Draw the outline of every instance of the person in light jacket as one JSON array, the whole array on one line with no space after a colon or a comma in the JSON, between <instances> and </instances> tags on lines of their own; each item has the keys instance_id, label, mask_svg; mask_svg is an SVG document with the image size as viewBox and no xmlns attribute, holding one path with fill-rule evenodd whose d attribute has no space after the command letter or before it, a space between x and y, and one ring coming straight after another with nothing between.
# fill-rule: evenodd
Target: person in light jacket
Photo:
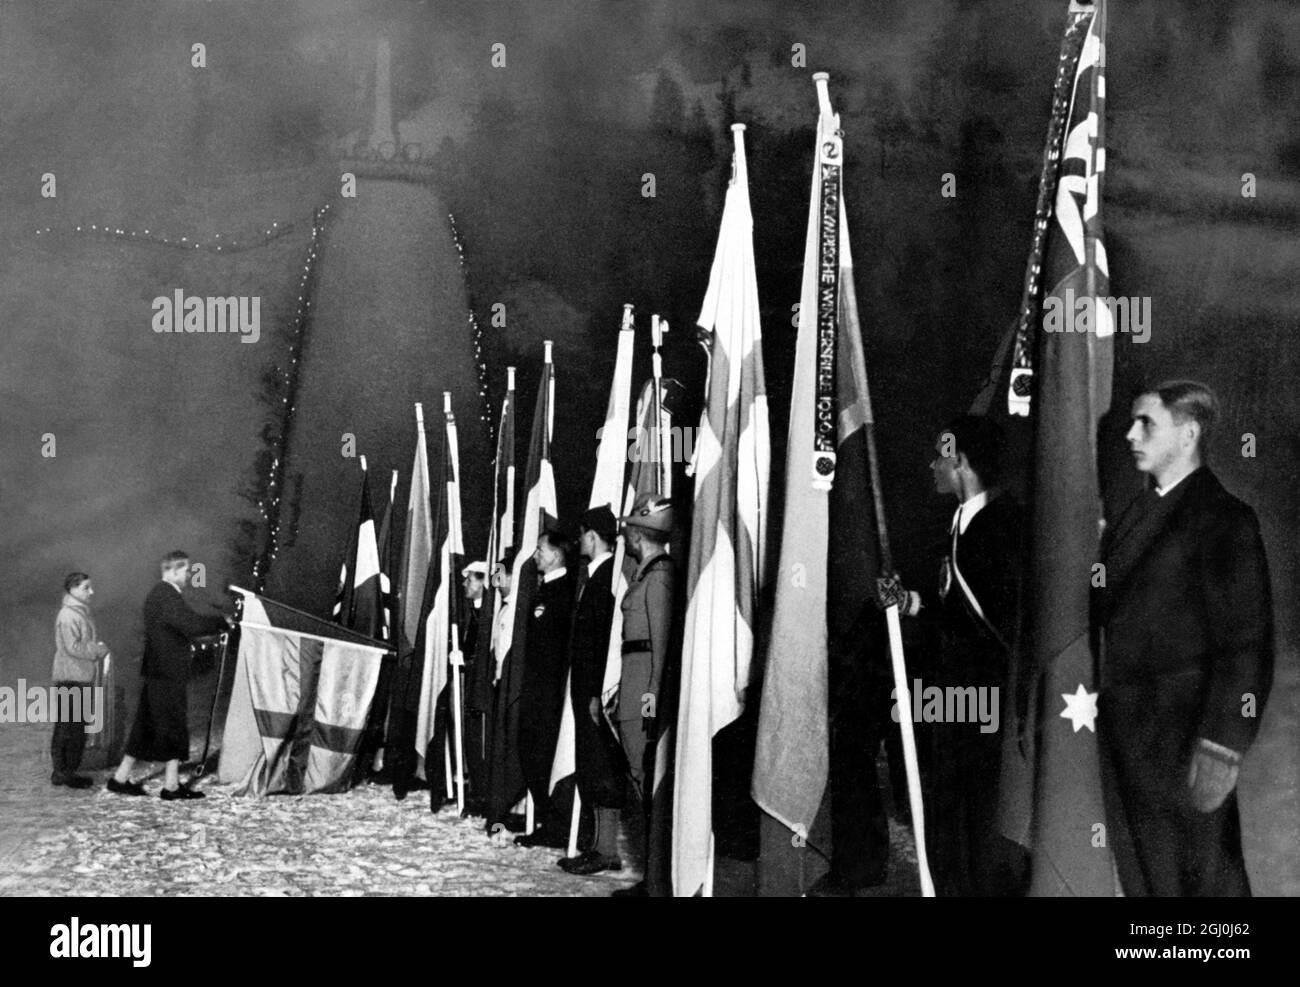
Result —
<instances>
[{"instance_id":1,"label":"person in light jacket","mask_svg":"<svg viewBox=\"0 0 1300 987\"><path fill-rule=\"evenodd\" d=\"M83 689L94 685L100 660L107 662L109 650L106 644L99 640L90 608L94 590L90 575L80 571L69 574L64 581L64 596L55 624L55 653L53 661L52 679L56 689ZM55 724L51 743L52 771L51 780L54 785L78 789L89 788L93 783L90 778L77 774L86 744L85 717L59 718ZM84 714L85 706L78 703Z\"/></svg>"}]
</instances>

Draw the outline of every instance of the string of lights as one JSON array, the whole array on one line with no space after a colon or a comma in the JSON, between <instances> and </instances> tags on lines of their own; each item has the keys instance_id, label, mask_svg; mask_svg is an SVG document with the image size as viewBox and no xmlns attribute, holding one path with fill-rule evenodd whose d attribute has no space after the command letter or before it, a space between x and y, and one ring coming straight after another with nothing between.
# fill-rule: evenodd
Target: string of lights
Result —
<instances>
[{"instance_id":1,"label":"string of lights","mask_svg":"<svg viewBox=\"0 0 1300 987\"><path fill-rule=\"evenodd\" d=\"M300 278L293 323L288 335L288 364L277 367L272 380L274 389L269 398L274 407L274 397L279 396L279 427L273 434L270 464L265 478L256 491L258 495L258 511L265 524L265 536L252 565L252 581L255 592L262 592L272 563L278 552L286 454L298 393L301 357L311 319L311 291L327 215L331 207L328 203L313 211L311 238Z\"/></svg>"},{"instance_id":2,"label":"string of lights","mask_svg":"<svg viewBox=\"0 0 1300 987\"><path fill-rule=\"evenodd\" d=\"M276 222L259 234L234 236L217 233L205 239L186 236L172 236L150 229L127 229L104 224L79 224L65 228L50 226L36 229L36 236L79 235L100 237L185 250L200 250L216 253L234 253L261 248L284 236L292 234L300 228L302 221Z\"/></svg>"},{"instance_id":3,"label":"string of lights","mask_svg":"<svg viewBox=\"0 0 1300 987\"><path fill-rule=\"evenodd\" d=\"M300 276L293 322L287 331L288 361L270 368L266 380L267 392L264 397L277 413L278 423L268 430L269 456L264 475L258 478L249 496L256 504L264 532L252 550L252 587L261 592L279 548L287 447L296 408L302 353L311 321L311 290L330 204L312 210L310 242ZM188 251L192 250L228 254L258 249L301 230L302 220L281 222L275 221L261 231L237 236L217 233L205 238L173 235L149 228L133 229L98 223L71 225L67 227L48 226L36 229L36 236L81 235ZM487 426L490 448L495 446L495 429L488 390L488 374L483 351L483 330L470 304L467 317L475 354L481 421ZM447 215L464 283L468 291L469 279L464 244L452 212Z\"/></svg>"},{"instance_id":4,"label":"string of lights","mask_svg":"<svg viewBox=\"0 0 1300 987\"><path fill-rule=\"evenodd\" d=\"M471 331L477 370L477 388L481 403L480 419L487 426L489 441L488 448L495 448L495 426L488 390L488 374L483 352L483 330L477 319L471 302L468 308L468 321ZM448 219L453 240L457 253L463 281L468 295L470 283L463 242L453 214L448 211Z\"/></svg>"}]
</instances>

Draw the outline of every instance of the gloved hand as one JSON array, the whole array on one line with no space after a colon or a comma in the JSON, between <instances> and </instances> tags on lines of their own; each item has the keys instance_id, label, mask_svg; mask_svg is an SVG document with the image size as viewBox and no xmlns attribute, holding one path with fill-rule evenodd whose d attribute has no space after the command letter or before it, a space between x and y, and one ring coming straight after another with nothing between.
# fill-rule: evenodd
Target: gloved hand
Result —
<instances>
[{"instance_id":1,"label":"gloved hand","mask_svg":"<svg viewBox=\"0 0 1300 987\"><path fill-rule=\"evenodd\" d=\"M1218 809L1235 788L1240 768L1224 756L1213 753L1199 745L1193 754L1189 768L1188 781L1193 804L1199 812L1209 813Z\"/></svg>"},{"instance_id":2,"label":"gloved hand","mask_svg":"<svg viewBox=\"0 0 1300 987\"><path fill-rule=\"evenodd\" d=\"M902 584L899 576L895 573L887 573L876 579L876 593L874 600L877 607L883 611L894 605L899 606L900 610L906 610L908 599L908 593Z\"/></svg>"}]
</instances>

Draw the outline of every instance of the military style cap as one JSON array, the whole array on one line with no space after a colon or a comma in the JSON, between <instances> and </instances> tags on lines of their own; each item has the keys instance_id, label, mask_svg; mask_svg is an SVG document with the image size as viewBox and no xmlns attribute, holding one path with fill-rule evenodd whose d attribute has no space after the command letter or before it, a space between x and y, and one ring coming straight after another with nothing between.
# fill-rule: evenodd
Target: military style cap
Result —
<instances>
[{"instance_id":1,"label":"military style cap","mask_svg":"<svg viewBox=\"0 0 1300 987\"><path fill-rule=\"evenodd\" d=\"M612 544L617 536L617 525L615 517L610 506L608 504L586 510L580 519L580 527L594 532L606 542Z\"/></svg>"},{"instance_id":2,"label":"military style cap","mask_svg":"<svg viewBox=\"0 0 1300 987\"><path fill-rule=\"evenodd\" d=\"M661 495L650 493L643 493L636 498L631 514L619 518L620 522L627 525L633 525L662 532L670 532L673 524L673 507L670 499Z\"/></svg>"}]
</instances>

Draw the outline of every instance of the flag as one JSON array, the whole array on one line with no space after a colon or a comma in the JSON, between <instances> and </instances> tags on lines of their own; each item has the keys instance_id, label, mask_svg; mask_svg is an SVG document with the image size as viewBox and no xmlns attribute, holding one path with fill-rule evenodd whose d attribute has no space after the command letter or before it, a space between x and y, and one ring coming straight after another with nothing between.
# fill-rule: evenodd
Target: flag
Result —
<instances>
[{"instance_id":1,"label":"flag","mask_svg":"<svg viewBox=\"0 0 1300 987\"><path fill-rule=\"evenodd\" d=\"M519 705L522 692L524 670L518 656L524 653L527 623L537 576L532 556L541 528L543 514L559 515L550 457L554 401L554 382L550 340L544 344L544 359L532 426L528 460L524 477L525 495L512 572L513 624L505 629L500 647L507 648L498 694L498 702L494 718L489 787L488 819L491 823L503 819L524 793L525 785L518 751Z\"/></svg>"},{"instance_id":2,"label":"flag","mask_svg":"<svg viewBox=\"0 0 1300 987\"><path fill-rule=\"evenodd\" d=\"M433 746L434 737L447 726L437 721L444 690L449 682L449 663L460 612L461 595L457 590L456 582L460 559L464 553L460 524L458 445L455 422L448 405L442 442L439 447L438 468L441 474L434 514L434 551L425 583L425 598L412 669L419 669L419 694L416 709L416 729L413 741L417 763L416 774L428 778L436 804L440 804L436 781L443 780L441 766L432 766L429 760L444 761L443 752Z\"/></svg>"},{"instance_id":3,"label":"flag","mask_svg":"<svg viewBox=\"0 0 1300 987\"><path fill-rule=\"evenodd\" d=\"M492 647L493 631L504 603L499 591L488 586L479 619L474 660L466 678L467 736L475 809L485 808L488 787L490 742L493 734L495 655ZM512 554L514 531L515 468L514 464L515 368L507 369L507 389L501 406L494 471L493 497L486 558L490 576L498 560Z\"/></svg>"},{"instance_id":4,"label":"flag","mask_svg":"<svg viewBox=\"0 0 1300 987\"><path fill-rule=\"evenodd\" d=\"M390 493L379 529L378 539L379 585L382 614L381 640L392 643L394 639L397 600L394 594L392 576L394 561L393 534L393 512L398 476L396 469L391 474ZM395 654L385 658L376 690L366 737L359 753L362 771L381 766L381 752L387 727Z\"/></svg>"},{"instance_id":5,"label":"flag","mask_svg":"<svg viewBox=\"0 0 1300 987\"><path fill-rule=\"evenodd\" d=\"M732 125L735 150L716 253L698 324L711 333L709 378L697 445L694 502L676 735L673 805L672 881L675 895L684 896L712 892L712 742L714 735L741 715L749 683L756 610L762 583L769 466L768 428L750 207L742 125Z\"/></svg>"},{"instance_id":6,"label":"flag","mask_svg":"<svg viewBox=\"0 0 1300 987\"><path fill-rule=\"evenodd\" d=\"M394 553L393 536L393 511L399 473L395 470L391 474L390 495L379 528L377 540L378 547L379 579L382 613L382 628L381 639L390 642L394 640L394 632L396 613L396 601L393 585Z\"/></svg>"},{"instance_id":7,"label":"flag","mask_svg":"<svg viewBox=\"0 0 1300 987\"><path fill-rule=\"evenodd\" d=\"M618 339L614 371L604 424L600 431L595 474L588 506L594 508L604 505L616 506L623 491L627 460L627 423L629 418L634 334L631 315L631 305L627 305ZM560 781L576 772L576 729L571 694L571 668L566 678L562 717L548 790L552 792ZM616 538L616 555L612 562L617 568L621 563L621 540ZM621 613L614 620L621 634Z\"/></svg>"},{"instance_id":8,"label":"flag","mask_svg":"<svg viewBox=\"0 0 1300 987\"><path fill-rule=\"evenodd\" d=\"M398 580L397 661L389 703L389 726L384 756L392 778L394 794L403 799L415 770L414 744L422 666L416 662L416 645L424 612L426 583L433 552L433 530L430 477L425 426L422 403L415 403L416 437Z\"/></svg>"},{"instance_id":9,"label":"flag","mask_svg":"<svg viewBox=\"0 0 1300 987\"><path fill-rule=\"evenodd\" d=\"M671 470L671 463L664 460L660 435L671 434L673 395L681 386L677 380L669 378L660 382L660 400L654 401L655 380L648 380L643 387L636 406L636 426L620 515L630 515L638 496L644 493L660 493L668 488L667 477ZM623 541L619 539L614 549L613 574L614 615L602 689L602 704L607 711L617 696L621 678L622 656L622 602L636 568L636 562L626 553ZM610 729L617 735L617 727L609 720Z\"/></svg>"},{"instance_id":10,"label":"flag","mask_svg":"<svg viewBox=\"0 0 1300 987\"><path fill-rule=\"evenodd\" d=\"M219 770L221 781L236 784L241 793L258 795L339 792L351 786L356 758L386 649L382 643L234 586L244 599L239 651Z\"/></svg>"},{"instance_id":11,"label":"flag","mask_svg":"<svg viewBox=\"0 0 1300 987\"><path fill-rule=\"evenodd\" d=\"M825 794L829 771L829 674L833 654L840 661L863 661L864 630L877 622L871 596L880 568L878 534L872 500L867 445L872 416L843 192L843 141L827 98L817 126L786 461L784 513L778 572L793 574L776 582L774 619L767 650L751 793L762 809L824 854L831 849L812 828Z\"/></svg>"},{"instance_id":12,"label":"flag","mask_svg":"<svg viewBox=\"0 0 1300 987\"><path fill-rule=\"evenodd\" d=\"M1033 664L1041 682L1033 839L1032 895L1114 895L1114 877L1109 849L1096 845L1096 826L1105 824L1095 723L1096 677L1089 637L1090 571L1098 556L1101 505L1096 466L1096 425L1110 404L1113 326L1108 308L1095 300L1108 294L1108 270L1101 235L1101 181L1104 168L1104 74L1105 4L1072 4L1062 58L1077 52L1053 215L1046 247L1044 312L1065 310L1067 325L1054 327L1048 321L1037 335L1037 365L1034 369L1034 451L1029 614ZM1094 319L1085 332L1074 331L1077 301L1091 302Z\"/></svg>"},{"instance_id":13,"label":"flag","mask_svg":"<svg viewBox=\"0 0 1300 987\"><path fill-rule=\"evenodd\" d=\"M424 598L424 588L433 551L431 489L426 436L422 405L415 404L417 433L403 540L399 584L400 618L398 630L399 652L404 658L409 655L418 633Z\"/></svg>"},{"instance_id":14,"label":"flag","mask_svg":"<svg viewBox=\"0 0 1300 987\"><path fill-rule=\"evenodd\" d=\"M515 472L514 453L515 431L515 367L508 367L507 389L501 407L494 467L493 501L486 560L490 576L498 560L512 556L514 532L515 496ZM495 659L491 647L491 629L495 624L502 602L499 592L490 589L492 601L490 624L478 633L476 665L484 669L493 669L486 674L486 688L490 696Z\"/></svg>"},{"instance_id":15,"label":"flag","mask_svg":"<svg viewBox=\"0 0 1300 987\"><path fill-rule=\"evenodd\" d=\"M384 622L384 600L381 592L379 554L375 520L369 489L368 474L363 456L358 523L350 538L348 552L341 567L340 584L332 614L334 622L369 637L378 638L382 635Z\"/></svg>"}]
</instances>

